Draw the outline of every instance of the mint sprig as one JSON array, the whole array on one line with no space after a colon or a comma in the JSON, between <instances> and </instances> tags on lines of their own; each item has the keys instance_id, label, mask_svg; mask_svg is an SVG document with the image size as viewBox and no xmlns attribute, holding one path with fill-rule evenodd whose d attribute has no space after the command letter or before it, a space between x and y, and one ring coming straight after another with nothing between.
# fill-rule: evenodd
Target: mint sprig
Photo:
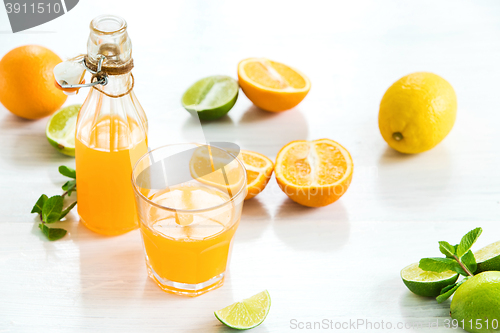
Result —
<instances>
[{"instance_id":1,"label":"mint sprig","mask_svg":"<svg viewBox=\"0 0 500 333\"><path fill-rule=\"evenodd\" d=\"M35 213L39 215L41 223L39 223L39 227L48 240L53 241L60 239L66 235L67 231L61 228L52 228L47 225L61 220L74 208L77 203L76 200L63 210L64 200L65 195L70 196L72 192L76 191L76 171L73 169L66 166L60 166L59 169L60 174L73 179L66 182L62 187L65 192L61 195L56 195L49 198L46 194L42 194L33 207L30 213Z\"/></svg>"},{"instance_id":2,"label":"mint sprig","mask_svg":"<svg viewBox=\"0 0 500 333\"><path fill-rule=\"evenodd\" d=\"M463 236L459 244L453 245L444 241L439 241L439 249L441 253L445 255L445 258L440 257L426 258L421 259L419 263L419 268L426 271L431 271L440 273L450 270L456 272L465 277L461 281L443 288L440 294L437 298L438 303L441 303L453 295L460 285L473 276L477 269L477 263L471 248L482 233L482 228L475 228Z\"/></svg>"}]
</instances>

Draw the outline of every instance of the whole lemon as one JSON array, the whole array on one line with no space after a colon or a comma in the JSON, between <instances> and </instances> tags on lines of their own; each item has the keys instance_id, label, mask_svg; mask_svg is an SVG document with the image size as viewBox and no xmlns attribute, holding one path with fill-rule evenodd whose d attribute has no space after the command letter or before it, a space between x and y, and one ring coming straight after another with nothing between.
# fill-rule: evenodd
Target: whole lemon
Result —
<instances>
[{"instance_id":1,"label":"whole lemon","mask_svg":"<svg viewBox=\"0 0 500 333\"><path fill-rule=\"evenodd\" d=\"M420 153L432 149L446 137L453 127L456 118L457 106L456 94L452 86L444 79L436 74L425 72L416 72L403 77L394 83L385 93L380 104L379 117L379 129L384 139L391 147L400 152L409 154Z\"/></svg>"},{"instance_id":2,"label":"whole lemon","mask_svg":"<svg viewBox=\"0 0 500 333\"><path fill-rule=\"evenodd\" d=\"M500 271L487 271L474 276L462 284L457 290L453 297L450 307L450 314L453 319L457 320L459 325L469 332L500 332Z\"/></svg>"},{"instance_id":3,"label":"whole lemon","mask_svg":"<svg viewBox=\"0 0 500 333\"><path fill-rule=\"evenodd\" d=\"M60 90L55 87L53 69L56 65L62 61L60 57L50 50L44 47L36 45L26 45L14 49L7 53L0 61L0 102L10 111L18 116L29 119L37 119L45 117L53 113L61 107L66 100L67 96Z\"/></svg>"}]
</instances>

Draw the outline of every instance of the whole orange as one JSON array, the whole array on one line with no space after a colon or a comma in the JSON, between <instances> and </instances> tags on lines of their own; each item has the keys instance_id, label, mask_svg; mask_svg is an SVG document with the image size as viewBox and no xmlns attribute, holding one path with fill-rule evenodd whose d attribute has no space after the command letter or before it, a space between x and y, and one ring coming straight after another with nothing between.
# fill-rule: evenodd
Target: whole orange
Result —
<instances>
[{"instance_id":1,"label":"whole orange","mask_svg":"<svg viewBox=\"0 0 500 333\"><path fill-rule=\"evenodd\" d=\"M67 96L60 90L55 87L54 81L53 68L62 61L60 57L50 50L42 46L34 45L25 45L12 50L3 57L0 61L0 102L10 111L18 116L29 119L37 119L45 117L53 113L61 107L66 100Z\"/></svg>"}]
</instances>

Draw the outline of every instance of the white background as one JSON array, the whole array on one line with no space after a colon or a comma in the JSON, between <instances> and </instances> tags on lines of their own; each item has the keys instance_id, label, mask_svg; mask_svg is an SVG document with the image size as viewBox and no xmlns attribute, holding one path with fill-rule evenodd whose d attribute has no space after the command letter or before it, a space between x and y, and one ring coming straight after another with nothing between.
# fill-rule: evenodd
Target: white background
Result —
<instances>
[{"instance_id":1,"label":"white background","mask_svg":"<svg viewBox=\"0 0 500 333\"><path fill-rule=\"evenodd\" d=\"M399 276L400 269L422 257L438 255L437 240L457 242L464 233L479 225L485 230L475 249L499 239L500 195L499 157L500 55L500 1L180 1L158 2L138 2L82 0L74 9L58 19L25 32L11 34L6 12L0 8L0 58L12 48L26 44L44 44L65 59L85 51L89 23L93 17L107 12L123 16L128 22L135 64L136 93L150 120L150 147L171 143L204 140L202 131L179 104L183 91L193 82L208 75L223 74L235 77L238 61L252 56L265 57L296 67L309 76L313 89L297 108L280 114L267 113L254 107L242 92L229 116L203 126L206 137L213 141L235 141L243 148L263 153L274 159L280 148L291 140L332 138L350 150L355 165L352 185L342 199L326 208L312 209L299 206L287 198L272 179L264 193L246 203L235 241L229 276L222 288L194 299L165 294L146 275L139 231L112 238L96 235L77 223L76 210L63 225L70 234L58 242L48 242L40 233L36 216L28 213L40 194L57 195L65 179L56 172L59 164L74 165L74 160L60 155L47 143L44 132L47 119L28 122L12 115L0 105L0 332L230 332L213 317L213 311L268 288L272 298L272 308L266 322L252 332L294 332L290 320L307 321L363 319L388 322L421 323L449 318L449 301L439 305L433 300L415 296L406 289ZM390 149L379 134L377 119L379 102L386 89L401 76L417 71L429 71L441 75L453 85L458 97L458 116L453 130L443 142L429 152L408 157ZM87 92L82 90L78 96L69 98L66 105L82 102Z\"/></svg>"}]
</instances>

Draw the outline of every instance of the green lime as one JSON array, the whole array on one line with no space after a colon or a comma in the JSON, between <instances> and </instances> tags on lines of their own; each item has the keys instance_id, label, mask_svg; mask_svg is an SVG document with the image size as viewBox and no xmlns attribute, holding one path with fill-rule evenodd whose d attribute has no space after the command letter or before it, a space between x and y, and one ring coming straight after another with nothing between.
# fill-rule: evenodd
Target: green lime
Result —
<instances>
[{"instance_id":1,"label":"green lime","mask_svg":"<svg viewBox=\"0 0 500 333\"><path fill-rule=\"evenodd\" d=\"M56 148L60 152L69 156L75 156L75 132L78 113L82 105L71 105L58 110L49 120L46 129L46 136L50 144Z\"/></svg>"},{"instance_id":2,"label":"green lime","mask_svg":"<svg viewBox=\"0 0 500 333\"><path fill-rule=\"evenodd\" d=\"M182 104L185 109L190 112L197 112L200 119L205 120L214 120L223 116L229 112L236 102L238 96L239 88L237 81L230 77L217 75L217 76L206 77L193 84L184 94L182 98Z\"/></svg>"},{"instance_id":3,"label":"green lime","mask_svg":"<svg viewBox=\"0 0 500 333\"><path fill-rule=\"evenodd\" d=\"M477 251L474 255L476 259L477 265L477 269L475 273L477 274L486 271L500 271L500 240L487 246Z\"/></svg>"},{"instance_id":4,"label":"green lime","mask_svg":"<svg viewBox=\"0 0 500 333\"><path fill-rule=\"evenodd\" d=\"M243 330L254 328L262 323L265 319L269 311L271 303L270 295L267 290L266 290L240 302L237 302L222 309L214 312L215 316L225 325L234 329Z\"/></svg>"},{"instance_id":5,"label":"green lime","mask_svg":"<svg viewBox=\"0 0 500 333\"><path fill-rule=\"evenodd\" d=\"M474 276L465 282L458 288L453 297L450 307L450 314L452 318L457 320L460 326L469 332L500 332L500 272L493 271L484 272Z\"/></svg>"},{"instance_id":6,"label":"green lime","mask_svg":"<svg viewBox=\"0 0 500 333\"><path fill-rule=\"evenodd\" d=\"M443 288L456 282L458 278L458 273L452 271L448 271L440 273L435 272L425 271L418 267L419 263L414 263L401 270L401 277L404 283L408 288L408 289L419 296L434 297L438 296Z\"/></svg>"}]
</instances>

